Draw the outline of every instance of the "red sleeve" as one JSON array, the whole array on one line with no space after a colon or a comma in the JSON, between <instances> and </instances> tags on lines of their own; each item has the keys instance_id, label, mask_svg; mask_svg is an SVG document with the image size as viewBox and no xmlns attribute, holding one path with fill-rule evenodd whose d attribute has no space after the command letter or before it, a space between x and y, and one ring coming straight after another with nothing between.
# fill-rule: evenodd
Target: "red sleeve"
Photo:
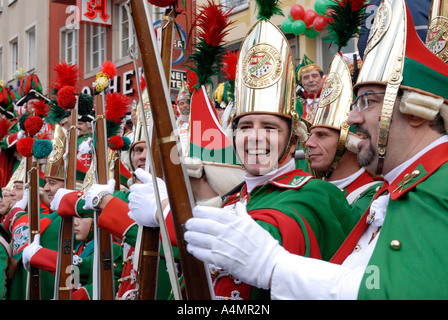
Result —
<instances>
[{"instance_id":1,"label":"red sleeve","mask_svg":"<svg viewBox=\"0 0 448 320\"><path fill-rule=\"evenodd\" d=\"M16 132L12 134L7 137L6 139L8 146L9 147L13 145L13 144L17 142L17 140L18 132Z\"/></svg>"},{"instance_id":2,"label":"red sleeve","mask_svg":"<svg viewBox=\"0 0 448 320\"><path fill-rule=\"evenodd\" d=\"M48 249L46 248L41 248L33 255L30 261L30 265L33 267L43 270L48 271L54 275L56 271L57 259L57 251Z\"/></svg>"},{"instance_id":3,"label":"red sleeve","mask_svg":"<svg viewBox=\"0 0 448 320\"><path fill-rule=\"evenodd\" d=\"M59 216L64 217L73 217L77 216L76 212L76 208L78 199L82 196L83 192L74 191L64 195L61 200L57 211Z\"/></svg>"},{"instance_id":4,"label":"red sleeve","mask_svg":"<svg viewBox=\"0 0 448 320\"><path fill-rule=\"evenodd\" d=\"M255 220L259 220L264 221L278 228L282 238L282 246L291 253L304 256L306 253L307 249L309 249L309 256L313 258L321 258L320 251L317 240L311 228L305 219L299 214L305 226L306 230L302 230L299 224L292 218L285 214L278 214L278 211L274 210L260 209L249 211L250 216ZM309 248L306 247L307 242L304 235L305 231L308 236L308 242Z\"/></svg>"},{"instance_id":5,"label":"red sleeve","mask_svg":"<svg viewBox=\"0 0 448 320\"><path fill-rule=\"evenodd\" d=\"M170 241L172 245L177 247L177 242L175 230L174 225L174 221L173 223L171 211L170 210L165 220L166 225Z\"/></svg>"},{"instance_id":6,"label":"red sleeve","mask_svg":"<svg viewBox=\"0 0 448 320\"><path fill-rule=\"evenodd\" d=\"M129 228L129 227L137 222L131 219L128 215L129 210L128 203L118 198L113 197L107 204L103 210L102 210L98 220L98 226L104 230L122 239L124 234Z\"/></svg>"},{"instance_id":7,"label":"red sleeve","mask_svg":"<svg viewBox=\"0 0 448 320\"><path fill-rule=\"evenodd\" d=\"M71 295L72 300L90 300L86 289L85 288L81 288L77 290L74 290Z\"/></svg>"}]
</instances>

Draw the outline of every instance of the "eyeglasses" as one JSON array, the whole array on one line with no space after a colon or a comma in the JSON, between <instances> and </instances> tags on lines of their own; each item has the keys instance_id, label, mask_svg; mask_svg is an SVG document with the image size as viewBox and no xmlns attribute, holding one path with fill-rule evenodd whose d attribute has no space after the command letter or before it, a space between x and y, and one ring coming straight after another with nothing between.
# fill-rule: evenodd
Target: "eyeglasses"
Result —
<instances>
[{"instance_id":1,"label":"eyeglasses","mask_svg":"<svg viewBox=\"0 0 448 320\"><path fill-rule=\"evenodd\" d=\"M356 107L359 113L366 109L370 106L369 103L374 102L369 100L368 96L374 94L385 94L385 91L381 92L369 91L367 91L356 98L354 102L350 105L350 110L352 111Z\"/></svg>"}]
</instances>

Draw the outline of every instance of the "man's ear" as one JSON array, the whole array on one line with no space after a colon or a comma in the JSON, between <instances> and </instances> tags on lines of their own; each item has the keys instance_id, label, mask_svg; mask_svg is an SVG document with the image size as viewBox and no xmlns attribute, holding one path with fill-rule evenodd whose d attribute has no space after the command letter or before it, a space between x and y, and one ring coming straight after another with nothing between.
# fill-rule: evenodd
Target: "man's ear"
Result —
<instances>
[{"instance_id":1,"label":"man's ear","mask_svg":"<svg viewBox=\"0 0 448 320\"><path fill-rule=\"evenodd\" d=\"M290 150L290 155L291 153L294 158L295 151L296 151L299 139L298 135L297 137L296 135L291 143Z\"/></svg>"},{"instance_id":2,"label":"man's ear","mask_svg":"<svg viewBox=\"0 0 448 320\"><path fill-rule=\"evenodd\" d=\"M425 119L418 116L412 115L408 114L410 115L407 115L408 121L410 125L414 128L416 128L422 126L425 122L429 122L429 121Z\"/></svg>"}]
</instances>

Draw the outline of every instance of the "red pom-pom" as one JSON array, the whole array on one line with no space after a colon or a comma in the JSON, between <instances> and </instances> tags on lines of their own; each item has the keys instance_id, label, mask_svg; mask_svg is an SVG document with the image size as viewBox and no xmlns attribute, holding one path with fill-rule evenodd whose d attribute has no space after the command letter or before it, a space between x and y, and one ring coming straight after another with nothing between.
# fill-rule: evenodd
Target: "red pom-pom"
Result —
<instances>
[{"instance_id":1,"label":"red pom-pom","mask_svg":"<svg viewBox=\"0 0 448 320\"><path fill-rule=\"evenodd\" d=\"M77 97L78 93L76 89L74 87L70 86L64 86L59 90L58 95L57 101L59 106L65 110L69 110L73 109L76 105Z\"/></svg>"},{"instance_id":2,"label":"red pom-pom","mask_svg":"<svg viewBox=\"0 0 448 320\"><path fill-rule=\"evenodd\" d=\"M16 145L17 149L18 152L23 156L27 158L31 157L33 155L32 150L34 142L34 139L31 137L26 137L18 140Z\"/></svg>"},{"instance_id":3,"label":"red pom-pom","mask_svg":"<svg viewBox=\"0 0 448 320\"><path fill-rule=\"evenodd\" d=\"M109 76L109 79L113 79L117 74L117 70L114 63L110 61L105 61L102 65L102 67L101 72Z\"/></svg>"},{"instance_id":4,"label":"red pom-pom","mask_svg":"<svg viewBox=\"0 0 448 320\"><path fill-rule=\"evenodd\" d=\"M114 136L110 138L109 137L108 142L109 148L115 151L117 151L124 147L124 143L123 138L120 136Z\"/></svg>"},{"instance_id":5,"label":"red pom-pom","mask_svg":"<svg viewBox=\"0 0 448 320\"><path fill-rule=\"evenodd\" d=\"M37 134L41 129L44 124L44 122L42 118L38 116L32 116L34 115L30 116L29 116L24 123L25 130L28 135L33 136Z\"/></svg>"},{"instance_id":6,"label":"red pom-pom","mask_svg":"<svg viewBox=\"0 0 448 320\"><path fill-rule=\"evenodd\" d=\"M149 3L156 6L164 8L170 6L174 4L176 0L148 0Z\"/></svg>"}]
</instances>

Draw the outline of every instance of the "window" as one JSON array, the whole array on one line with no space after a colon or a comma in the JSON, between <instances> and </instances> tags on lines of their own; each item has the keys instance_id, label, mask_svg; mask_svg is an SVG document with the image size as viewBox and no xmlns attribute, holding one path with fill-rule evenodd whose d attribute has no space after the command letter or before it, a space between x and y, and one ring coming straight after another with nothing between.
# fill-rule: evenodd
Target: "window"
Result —
<instances>
[{"instance_id":1,"label":"window","mask_svg":"<svg viewBox=\"0 0 448 320\"><path fill-rule=\"evenodd\" d=\"M19 54L18 39L16 38L10 41L11 63L11 71L10 78L14 78L16 72L19 68Z\"/></svg>"},{"instance_id":2,"label":"window","mask_svg":"<svg viewBox=\"0 0 448 320\"><path fill-rule=\"evenodd\" d=\"M0 81L3 80L4 80L3 75L3 47L0 47Z\"/></svg>"},{"instance_id":3,"label":"window","mask_svg":"<svg viewBox=\"0 0 448 320\"><path fill-rule=\"evenodd\" d=\"M246 9L249 8L249 0L221 0L220 2L222 6L226 9L230 9L233 8L232 13L236 13L238 12Z\"/></svg>"},{"instance_id":4,"label":"window","mask_svg":"<svg viewBox=\"0 0 448 320\"><path fill-rule=\"evenodd\" d=\"M71 29L62 29L60 33L61 39L60 57L62 61L66 61L65 62L70 65L78 64L78 30L73 28Z\"/></svg>"},{"instance_id":5,"label":"window","mask_svg":"<svg viewBox=\"0 0 448 320\"><path fill-rule=\"evenodd\" d=\"M27 45L28 54L27 58L28 70L30 70L35 69L36 65L36 36L35 27L32 27L26 31Z\"/></svg>"},{"instance_id":6,"label":"window","mask_svg":"<svg viewBox=\"0 0 448 320\"><path fill-rule=\"evenodd\" d=\"M123 4L119 6L119 34L120 50L119 57L120 59L125 57L128 56L128 52L130 36L129 35L130 29L129 31L128 17L126 9L124 5L125 4Z\"/></svg>"},{"instance_id":7,"label":"window","mask_svg":"<svg viewBox=\"0 0 448 320\"><path fill-rule=\"evenodd\" d=\"M106 28L101 26L93 25L88 25L86 29L88 42L86 48L86 54L87 62L86 64L88 71L92 71L100 67L106 59Z\"/></svg>"}]
</instances>

